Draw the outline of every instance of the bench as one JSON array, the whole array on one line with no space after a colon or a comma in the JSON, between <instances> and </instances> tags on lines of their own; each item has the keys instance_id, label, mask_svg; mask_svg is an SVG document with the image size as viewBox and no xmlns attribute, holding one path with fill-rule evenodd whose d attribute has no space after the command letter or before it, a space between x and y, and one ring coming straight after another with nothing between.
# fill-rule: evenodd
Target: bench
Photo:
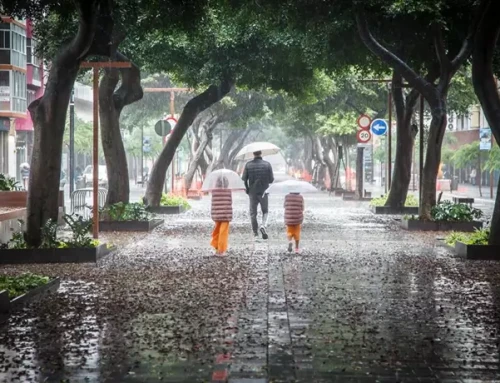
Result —
<instances>
[{"instance_id":1,"label":"bench","mask_svg":"<svg viewBox=\"0 0 500 383\"><path fill-rule=\"evenodd\" d=\"M474 198L464 197L453 197L453 202L457 204L466 204L472 207L472 205L474 202Z\"/></svg>"}]
</instances>

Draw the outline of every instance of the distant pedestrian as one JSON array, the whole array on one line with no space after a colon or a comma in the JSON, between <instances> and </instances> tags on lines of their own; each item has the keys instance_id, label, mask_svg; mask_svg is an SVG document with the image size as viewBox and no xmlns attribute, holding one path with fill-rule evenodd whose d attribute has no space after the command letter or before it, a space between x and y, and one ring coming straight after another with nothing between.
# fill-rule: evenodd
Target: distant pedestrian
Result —
<instances>
[{"instance_id":1,"label":"distant pedestrian","mask_svg":"<svg viewBox=\"0 0 500 383\"><path fill-rule=\"evenodd\" d=\"M211 213L212 219L215 223L215 227L212 234L211 246L215 249L215 255L224 256L228 247L229 225L230 221L232 221L232 191L228 187L228 179L224 176L220 176L216 182L216 188L211 191L212 195L211 206Z\"/></svg>"},{"instance_id":2,"label":"distant pedestrian","mask_svg":"<svg viewBox=\"0 0 500 383\"><path fill-rule=\"evenodd\" d=\"M259 203L262 211L262 223L260 227L260 231L263 239L267 240L268 238L266 227L268 215L268 194L265 193L269 186L274 180L273 170L270 163L262 159L262 151L253 152L254 159L246 163L242 178L245 184L247 194L248 194L250 202L250 215L252 228L255 239L258 239L258 232L259 228L257 218L257 208Z\"/></svg>"},{"instance_id":3,"label":"distant pedestrian","mask_svg":"<svg viewBox=\"0 0 500 383\"><path fill-rule=\"evenodd\" d=\"M473 168L470 174L470 179L473 186L477 185L476 184L476 181L477 173L475 168Z\"/></svg>"},{"instance_id":4,"label":"distant pedestrian","mask_svg":"<svg viewBox=\"0 0 500 383\"><path fill-rule=\"evenodd\" d=\"M20 170L21 176L24 189L27 190L29 177L30 169L30 168L29 164L25 163L23 163L22 165L21 163Z\"/></svg>"},{"instance_id":5,"label":"distant pedestrian","mask_svg":"<svg viewBox=\"0 0 500 383\"><path fill-rule=\"evenodd\" d=\"M295 252L299 254L299 247L301 232L301 227L303 222L304 214L304 201L303 196L299 193L290 193L286 195L284 204L285 214L285 223L287 227L288 248L288 252L292 252L294 243L292 242L295 241Z\"/></svg>"}]
</instances>

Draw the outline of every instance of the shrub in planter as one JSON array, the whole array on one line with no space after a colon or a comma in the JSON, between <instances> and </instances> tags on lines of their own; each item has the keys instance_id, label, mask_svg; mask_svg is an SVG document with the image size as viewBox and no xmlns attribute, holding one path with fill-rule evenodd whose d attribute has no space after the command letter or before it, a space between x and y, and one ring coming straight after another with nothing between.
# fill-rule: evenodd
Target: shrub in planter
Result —
<instances>
[{"instance_id":1,"label":"shrub in planter","mask_svg":"<svg viewBox=\"0 0 500 383\"><path fill-rule=\"evenodd\" d=\"M488 245L488 242L490 231L489 227L484 229L477 230L472 233L453 232L444 238L447 245L454 247L457 242L461 242L467 245Z\"/></svg>"},{"instance_id":2,"label":"shrub in planter","mask_svg":"<svg viewBox=\"0 0 500 383\"><path fill-rule=\"evenodd\" d=\"M385 206L388 196L384 195L376 198L372 198L370 202L370 206L375 207ZM417 199L412 195L408 195L405 202L405 207L418 207L419 204Z\"/></svg>"},{"instance_id":3,"label":"shrub in planter","mask_svg":"<svg viewBox=\"0 0 500 383\"><path fill-rule=\"evenodd\" d=\"M154 214L146 210L145 206L140 203L130 203L126 204L121 202L105 207L100 211L101 220L106 221L148 221L154 218Z\"/></svg>"},{"instance_id":4,"label":"shrub in planter","mask_svg":"<svg viewBox=\"0 0 500 383\"><path fill-rule=\"evenodd\" d=\"M49 277L39 275L30 273L26 273L19 276L8 276L4 275L0 276L0 291L5 290L7 291L11 300L28 292L31 290L43 285L45 285L50 281Z\"/></svg>"},{"instance_id":5,"label":"shrub in planter","mask_svg":"<svg viewBox=\"0 0 500 383\"><path fill-rule=\"evenodd\" d=\"M0 191L20 191L21 187L19 183L13 178L7 176L3 174L0 174Z\"/></svg>"},{"instance_id":6,"label":"shrub in planter","mask_svg":"<svg viewBox=\"0 0 500 383\"><path fill-rule=\"evenodd\" d=\"M64 215L63 218L67 225L71 233L71 236L66 238L58 239L57 234L58 227L57 223L49 219L41 229L41 243L38 249L53 249L76 248L95 248L99 245L99 241L92 239L90 233L92 226L92 221L83 219L81 216ZM12 238L7 244L3 244L2 247L8 249L29 249L25 240L23 231L20 231L13 234ZM20 225L21 227L23 222L19 220Z\"/></svg>"},{"instance_id":7,"label":"shrub in planter","mask_svg":"<svg viewBox=\"0 0 500 383\"><path fill-rule=\"evenodd\" d=\"M477 209L465 204L460 203L456 204L449 201L445 201L438 204L432 208L431 212L432 220L440 222L471 222L477 220L481 218L483 214L481 210Z\"/></svg>"},{"instance_id":8,"label":"shrub in planter","mask_svg":"<svg viewBox=\"0 0 500 383\"><path fill-rule=\"evenodd\" d=\"M163 194L160 201L160 206L179 206L183 208L184 210L188 210L192 207L186 199L182 197L169 194Z\"/></svg>"}]
</instances>

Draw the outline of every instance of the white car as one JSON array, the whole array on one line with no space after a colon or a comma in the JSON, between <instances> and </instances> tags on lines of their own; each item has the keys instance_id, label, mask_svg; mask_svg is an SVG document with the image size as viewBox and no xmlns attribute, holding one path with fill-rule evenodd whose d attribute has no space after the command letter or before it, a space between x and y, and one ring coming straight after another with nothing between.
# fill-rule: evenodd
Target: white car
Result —
<instances>
[{"instance_id":1,"label":"white car","mask_svg":"<svg viewBox=\"0 0 500 383\"><path fill-rule=\"evenodd\" d=\"M98 185L101 187L107 188L108 187L108 183L107 170L105 165L99 165L98 168ZM87 187L92 187L93 183L93 167L94 166L90 165L85 168L83 175L83 180L86 188Z\"/></svg>"}]
</instances>

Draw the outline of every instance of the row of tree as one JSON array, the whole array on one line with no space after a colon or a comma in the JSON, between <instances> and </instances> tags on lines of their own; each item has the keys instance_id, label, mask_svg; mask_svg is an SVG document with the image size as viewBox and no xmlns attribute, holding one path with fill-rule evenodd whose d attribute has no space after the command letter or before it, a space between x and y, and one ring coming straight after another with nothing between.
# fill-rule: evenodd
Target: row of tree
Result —
<instances>
[{"instance_id":1,"label":"row of tree","mask_svg":"<svg viewBox=\"0 0 500 383\"><path fill-rule=\"evenodd\" d=\"M185 103L176 128L155 163L146 192L146 202L151 205L159 204L166 171L189 128L193 126L193 162L205 161L209 167L214 161L207 150L216 127L238 118L239 113L260 114L264 108L242 112L226 104L216 106L226 110L215 113L208 109L226 97L255 97L256 90L275 115L282 114L286 125L301 135L310 137L315 159L329 167L326 154L337 148L345 135L342 131L343 121L352 118L347 111L367 112L366 103L360 111L347 90L335 92L352 73L383 77L391 72L391 84L397 123L396 163L388 203L397 206L405 202L411 171L411 156L416 134L412 120L419 96L425 99L432 118L427 137L421 208L422 218L429 218L431 209L436 202L436 184L448 109L448 95L453 78L463 68L471 64L474 87L497 142L500 142L500 102L495 81L495 54L500 24L495 16L500 9L500 4L493 0L399 1L383 0L326 2L303 0L282 0L263 3L232 1L137 2L130 0L43 0L35 2L24 0L5 0L3 11L16 16L26 16L34 20L44 55L52 63L45 95L29 106L35 126L35 139L28 205L28 242L36 246L40 240L40 228L46 220L57 216L57 195L66 112L72 88L83 60L104 59L115 61L135 61L130 69L107 69L101 79L100 90L102 145L110 175L109 184L124 185L109 200L128 199L128 174L119 122L122 110L143 97L139 67L151 73L168 72L175 81L195 89L195 96ZM490 243L500 243L500 196L496 197ZM370 103L373 117L383 113L383 108ZM246 92L230 93L235 84ZM283 91L290 99L280 100ZM355 84L352 91L359 94Z\"/></svg>"}]
</instances>

